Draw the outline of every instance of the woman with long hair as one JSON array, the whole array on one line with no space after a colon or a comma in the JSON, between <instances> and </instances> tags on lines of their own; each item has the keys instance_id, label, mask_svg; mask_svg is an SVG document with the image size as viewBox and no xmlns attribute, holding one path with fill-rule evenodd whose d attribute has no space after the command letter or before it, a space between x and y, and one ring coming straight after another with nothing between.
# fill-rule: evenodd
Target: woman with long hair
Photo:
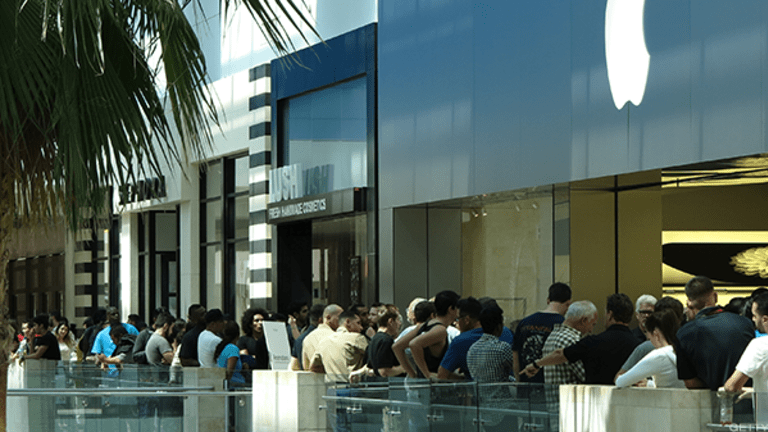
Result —
<instances>
[{"instance_id":1,"label":"woman with long hair","mask_svg":"<svg viewBox=\"0 0 768 432\"><path fill-rule=\"evenodd\" d=\"M218 366L226 368L226 379L236 384L245 384L245 380L241 372L243 366L240 357L240 350L235 344L240 333L240 329L238 325L235 321L229 320L225 324L222 334L222 340L217 346L214 352L214 358L216 358Z\"/></svg>"},{"instance_id":2,"label":"woman with long hair","mask_svg":"<svg viewBox=\"0 0 768 432\"><path fill-rule=\"evenodd\" d=\"M73 334L70 330L68 322L65 318L61 318L61 320L54 330L54 334L57 338L61 355L61 359L66 362L77 362L78 360L76 342Z\"/></svg>"},{"instance_id":3,"label":"woman with long hair","mask_svg":"<svg viewBox=\"0 0 768 432\"><path fill-rule=\"evenodd\" d=\"M655 348L633 367L625 373L619 376L616 381L617 387L627 387L639 382L652 375L655 388L685 388L684 382L677 377L676 355L674 349L677 339L676 335L680 325L681 317L672 310L666 309L652 313L646 320L645 325L647 336Z\"/></svg>"}]
</instances>

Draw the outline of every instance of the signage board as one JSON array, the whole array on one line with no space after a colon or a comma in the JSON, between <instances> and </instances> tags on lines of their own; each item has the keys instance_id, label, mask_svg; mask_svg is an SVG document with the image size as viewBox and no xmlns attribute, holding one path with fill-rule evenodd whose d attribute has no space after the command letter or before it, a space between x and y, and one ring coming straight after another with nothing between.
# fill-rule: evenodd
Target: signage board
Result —
<instances>
[{"instance_id":1,"label":"signage board","mask_svg":"<svg viewBox=\"0 0 768 432\"><path fill-rule=\"evenodd\" d=\"M268 204L268 222L272 224L339 215L365 210L365 188L352 188L319 195L315 195Z\"/></svg>"},{"instance_id":2,"label":"signage board","mask_svg":"<svg viewBox=\"0 0 768 432\"><path fill-rule=\"evenodd\" d=\"M291 353L287 330L285 323L270 321L263 322L264 335L266 339L267 348L269 353L270 366L272 370L288 370L291 359Z\"/></svg>"}]
</instances>

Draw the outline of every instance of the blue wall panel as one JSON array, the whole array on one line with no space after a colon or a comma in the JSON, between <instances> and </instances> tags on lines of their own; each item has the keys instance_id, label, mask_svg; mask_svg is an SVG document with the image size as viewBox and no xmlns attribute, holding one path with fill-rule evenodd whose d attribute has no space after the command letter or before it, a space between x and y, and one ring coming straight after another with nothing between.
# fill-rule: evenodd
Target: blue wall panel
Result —
<instances>
[{"instance_id":1,"label":"blue wall panel","mask_svg":"<svg viewBox=\"0 0 768 432\"><path fill-rule=\"evenodd\" d=\"M456 0L381 0L379 18L379 155L382 208L430 202L504 190L611 175L765 152L766 98L762 83L763 71L768 70L768 2L760 0L647 0L644 20L646 40L651 58L646 94L639 107L629 103L619 110L613 104L607 76L605 56L605 0L528 2L496 0L482 3Z\"/></svg>"}]
</instances>

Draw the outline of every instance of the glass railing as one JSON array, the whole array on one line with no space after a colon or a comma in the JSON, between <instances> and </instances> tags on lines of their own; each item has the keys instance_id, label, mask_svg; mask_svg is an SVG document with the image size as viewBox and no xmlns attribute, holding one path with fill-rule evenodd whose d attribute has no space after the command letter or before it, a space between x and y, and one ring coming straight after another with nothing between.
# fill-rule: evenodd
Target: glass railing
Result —
<instances>
[{"instance_id":1,"label":"glass railing","mask_svg":"<svg viewBox=\"0 0 768 432\"><path fill-rule=\"evenodd\" d=\"M103 370L88 364L68 364L60 362L29 360L22 364L14 363L9 367L7 401L7 430L22 432L75 431L79 432L102 431L202 431L207 430L252 431L252 392L250 388L230 388L224 380L224 369L183 369L173 370L125 364L122 368Z\"/></svg>"},{"instance_id":2,"label":"glass railing","mask_svg":"<svg viewBox=\"0 0 768 432\"><path fill-rule=\"evenodd\" d=\"M419 379L396 379L376 380L352 385L343 383L329 384L322 409L327 410L329 431L474 431L495 430L558 431L559 403L556 386L516 383L479 384L472 382L442 382Z\"/></svg>"},{"instance_id":3,"label":"glass railing","mask_svg":"<svg viewBox=\"0 0 768 432\"><path fill-rule=\"evenodd\" d=\"M740 393L713 392L711 397L712 415L712 422L707 425L710 430L721 431L768 431L768 393L762 392L754 392L749 388Z\"/></svg>"}]
</instances>

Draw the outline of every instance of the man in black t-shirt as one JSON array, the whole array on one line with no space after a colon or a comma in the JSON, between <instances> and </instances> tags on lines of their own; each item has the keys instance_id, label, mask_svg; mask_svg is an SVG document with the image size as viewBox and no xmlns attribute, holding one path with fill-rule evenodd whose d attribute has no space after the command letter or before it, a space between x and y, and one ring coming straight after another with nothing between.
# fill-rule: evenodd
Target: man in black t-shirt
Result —
<instances>
[{"instance_id":1,"label":"man in black t-shirt","mask_svg":"<svg viewBox=\"0 0 768 432\"><path fill-rule=\"evenodd\" d=\"M53 334L48 331L49 317L46 313L36 316L33 320L34 325L33 329L35 335L31 353L25 358L30 359L38 359L61 360L60 352L57 339Z\"/></svg>"},{"instance_id":2,"label":"man in black t-shirt","mask_svg":"<svg viewBox=\"0 0 768 432\"><path fill-rule=\"evenodd\" d=\"M198 354L197 349L199 335L205 328L205 323L204 319L206 312L206 308L199 304L193 304L188 309L188 318L189 324L194 326L185 333L182 340L182 344L180 349L179 356L182 366L187 367L194 367L199 366Z\"/></svg>"},{"instance_id":3,"label":"man in black t-shirt","mask_svg":"<svg viewBox=\"0 0 768 432\"><path fill-rule=\"evenodd\" d=\"M372 369L374 375L379 376L388 377L402 375L405 371L395 356L391 346L394 344L394 338L398 335L402 322L402 318L396 306L390 304L383 306L384 312L379 318L379 325L378 330L371 340L368 347L368 368Z\"/></svg>"}]
</instances>

